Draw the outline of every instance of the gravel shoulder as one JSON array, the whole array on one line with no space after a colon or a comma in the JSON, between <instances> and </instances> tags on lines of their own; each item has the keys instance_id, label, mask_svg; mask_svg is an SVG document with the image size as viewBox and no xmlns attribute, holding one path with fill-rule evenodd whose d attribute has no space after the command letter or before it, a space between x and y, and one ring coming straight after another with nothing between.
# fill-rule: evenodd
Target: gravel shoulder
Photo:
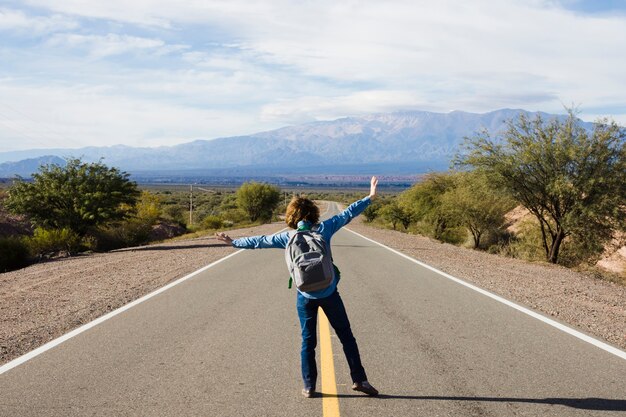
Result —
<instances>
[{"instance_id":1,"label":"gravel shoulder","mask_svg":"<svg viewBox=\"0 0 626 417\"><path fill-rule=\"evenodd\" d=\"M375 240L458 278L549 316L556 320L574 327L581 331L622 349L626 350L626 286L602 280L562 267L546 263L532 263L517 259L513 259L439 242L429 238L370 226L363 222L363 217L358 217L347 227L356 232Z\"/></svg>"},{"instance_id":2,"label":"gravel shoulder","mask_svg":"<svg viewBox=\"0 0 626 417\"><path fill-rule=\"evenodd\" d=\"M176 241L100 254L88 255L50 261L0 275L0 364L5 363L97 318L231 253L237 251L208 236L195 239ZM524 262L437 242L427 238L368 226L358 217L347 227L457 277L543 313L626 350L626 286L603 281L557 266ZM284 223L273 223L266 225L229 231L232 237L274 233L284 228Z\"/></svg>"}]
</instances>

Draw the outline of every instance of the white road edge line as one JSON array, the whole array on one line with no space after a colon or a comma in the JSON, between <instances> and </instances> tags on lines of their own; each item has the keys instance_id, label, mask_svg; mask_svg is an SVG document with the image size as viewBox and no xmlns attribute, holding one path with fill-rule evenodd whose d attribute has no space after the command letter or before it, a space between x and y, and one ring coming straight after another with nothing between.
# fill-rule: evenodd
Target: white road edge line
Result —
<instances>
[{"instance_id":1,"label":"white road edge line","mask_svg":"<svg viewBox=\"0 0 626 417\"><path fill-rule=\"evenodd\" d=\"M410 261L441 275L444 277L493 299L558 329L573 336L621 358L626 360L626 352L569 327L529 309L483 289L462 280L437 269L418 260L400 252L374 240L364 236L348 228L344 228L352 233L380 246Z\"/></svg>"},{"instance_id":2,"label":"white road edge line","mask_svg":"<svg viewBox=\"0 0 626 417\"><path fill-rule=\"evenodd\" d=\"M144 302L189 279L242 252L246 249L241 249L236 252L226 256L187 275L160 288L140 298L125 305L102 316L58 338L53 340L30 352L11 361L0 367L0 375L26 362L68 340L80 334L105 321L114 317L139 304Z\"/></svg>"}]
</instances>

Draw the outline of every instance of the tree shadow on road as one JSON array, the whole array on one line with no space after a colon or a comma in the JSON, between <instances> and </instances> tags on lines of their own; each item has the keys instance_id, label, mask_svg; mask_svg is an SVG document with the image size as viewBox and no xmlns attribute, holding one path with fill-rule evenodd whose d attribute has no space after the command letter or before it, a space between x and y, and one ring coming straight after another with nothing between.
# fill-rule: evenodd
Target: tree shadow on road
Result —
<instances>
[{"instance_id":1,"label":"tree shadow on road","mask_svg":"<svg viewBox=\"0 0 626 417\"><path fill-rule=\"evenodd\" d=\"M596 398L592 397L588 398L524 398L502 397L487 397L455 396L420 396L381 394L375 397L368 397L357 394L326 394L322 393L322 397L351 398L370 398L382 400L397 399L403 399L431 401L457 401L480 402L499 402L561 405L577 409L607 411L626 411L626 399L616 399Z\"/></svg>"}]
</instances>

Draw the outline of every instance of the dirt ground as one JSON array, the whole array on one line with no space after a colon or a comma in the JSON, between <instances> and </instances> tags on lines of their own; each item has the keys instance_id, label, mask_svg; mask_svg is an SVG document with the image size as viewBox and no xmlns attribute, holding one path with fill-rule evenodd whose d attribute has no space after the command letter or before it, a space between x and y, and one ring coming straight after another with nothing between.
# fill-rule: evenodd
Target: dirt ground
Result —
<instances>
[{"instance_id":1,"label":"dirt ground","mask_svg":"<svg viewBox=\"0 0 626 417\"><path fill-rule=\"evenodd\" d=\"M196 239L176 241L100 254L86 255L50 261L0 275L0 365L99 317L235 251L212 237L208 236ZM626 287L597 279L557 266L524 262L433 241L427 238L369 227L359 218L347 226L353 230L394 248L455 276L553 317L621 348L626 349ZM234 237L273 233L285 228L282 222L228 232Z\"/></svg>"}]
</instances>

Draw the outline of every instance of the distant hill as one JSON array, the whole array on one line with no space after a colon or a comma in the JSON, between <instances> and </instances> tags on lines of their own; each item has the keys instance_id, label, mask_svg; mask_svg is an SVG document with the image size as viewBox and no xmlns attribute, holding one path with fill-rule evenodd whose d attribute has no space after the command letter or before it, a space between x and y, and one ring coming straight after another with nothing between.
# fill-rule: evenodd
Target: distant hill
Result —
<instances>
[{"instance_id":1,"label":"distant hill","mask_svg":"<svg viewBox=\"0 0 626 417\"><path fill-rule=\"evenodd\" d=\"M105 163L132 173L151 172L201 172L207 175L246 175L257 172L277 175L314 173L339 174L355 174L374 169L380 174L412 174L446 169L463 139L484 128L494 133L502 129L506 121L517 117L523 110L503 109L482 114L457 111L442 113L411 111L377 114L304 124L251 135L195 141L178 145L153 148L136 148L120 145L109 147L89 147L77 149L48 149L0 153L0 162L49 155L82 157L86 161L96 161L103 157ZM557 116L541 113L547 119ZM532 117L537 113L526 112Z\"/></svg>"},{"instance_id":2,"label":"distant hill","mask_svg":"<svg viewBox=\"0 0 626 417\"><path fill-rule=\"evenodd\" d=\"M22 160L15 162L8 162L0 163L0 178L10 178L16 176L29 177L33 173L39 170L40 166L48 164L54 164L64 166L66 162L62 158L52 155L46 155L44 156Z\"/></svg>"}]
</instances>

